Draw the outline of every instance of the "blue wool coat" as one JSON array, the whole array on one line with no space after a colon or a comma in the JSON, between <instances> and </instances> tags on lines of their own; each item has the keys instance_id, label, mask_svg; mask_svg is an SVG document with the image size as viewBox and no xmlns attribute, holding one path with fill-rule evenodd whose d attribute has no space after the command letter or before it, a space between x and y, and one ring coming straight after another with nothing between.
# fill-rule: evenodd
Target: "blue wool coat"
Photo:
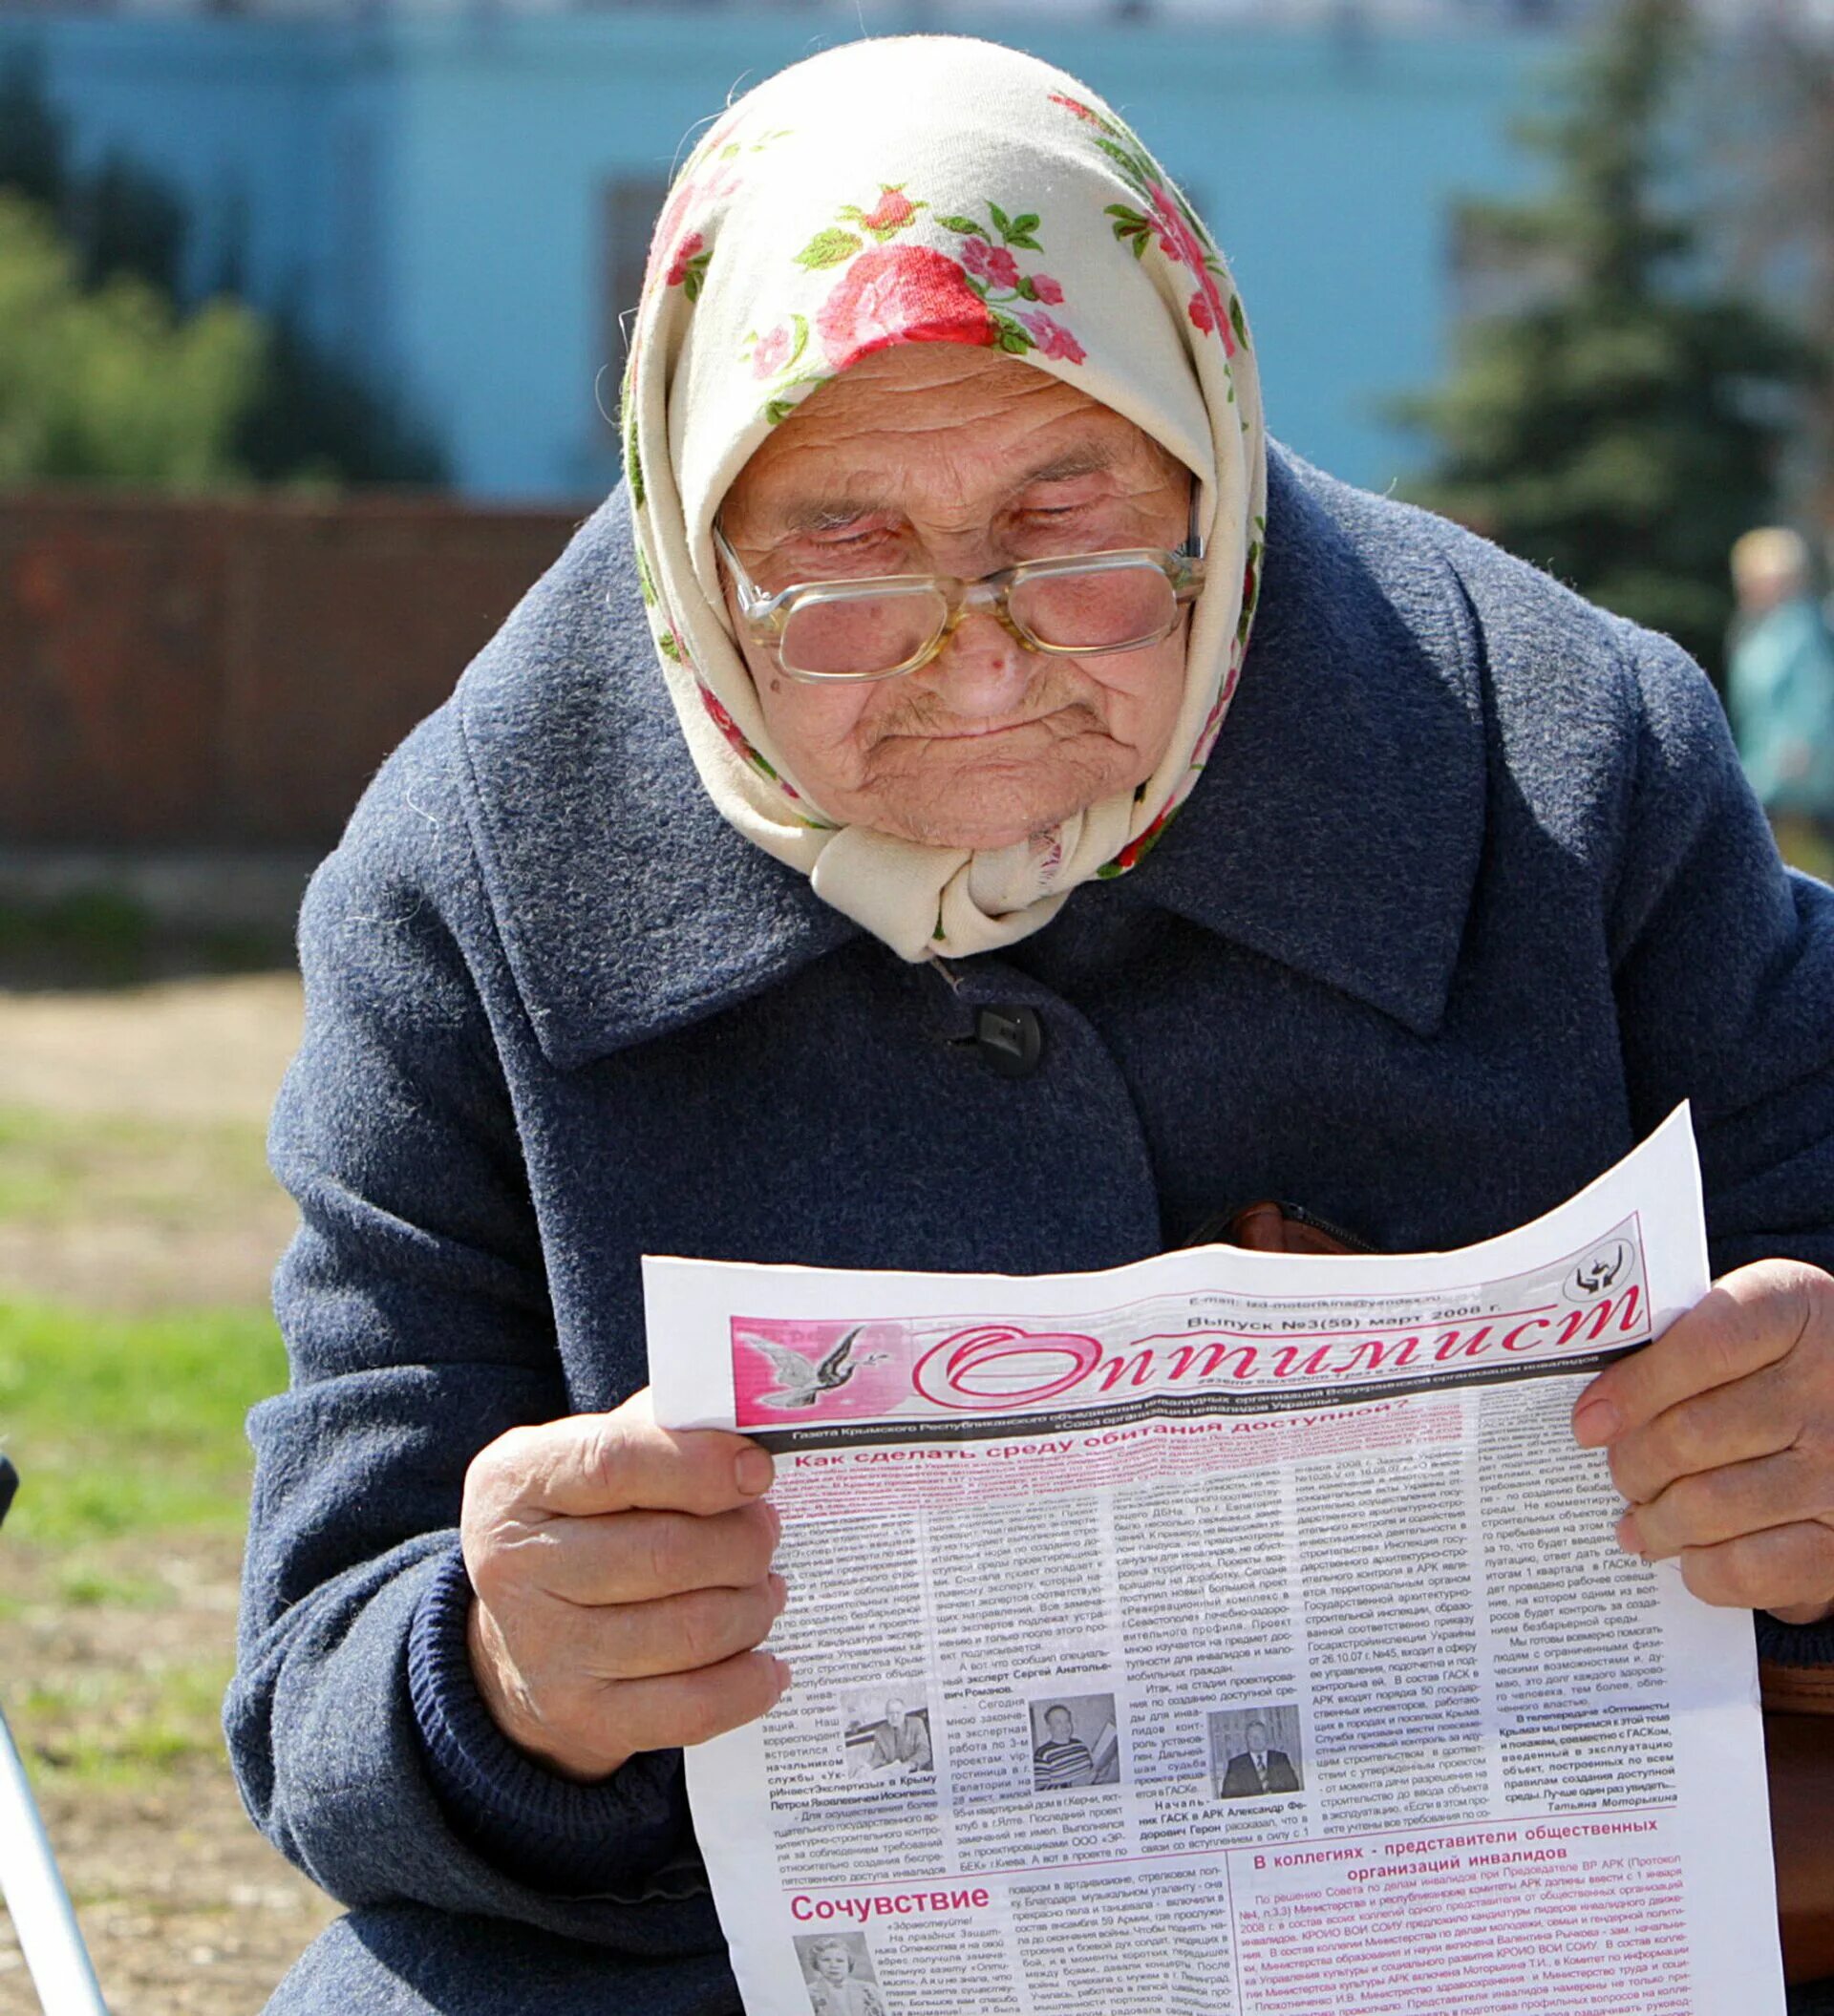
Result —
<instances>
[{"instance_id":1,"label":"blue wool coat","mask_svg":"<svg viewBox=\"0 0 1834 2016\"><path fill-rule=\"evenodd\" d=\"M647 1381L638 1262L645 1251L852 1265L1025 1271L1105 1267L1178 1243L1218 1207L1268 1195L1298 1201L1388 1249L1455 1246L1532 1218L1598 1174L1685 1096L1695 1100L1717 1267L1779 1253L1834 1264L1834 896L1781 869L1706 682L1681 653L1439 520L1344 487L1276 453L1262 607L1239 693L1208 771L1153 855L1128 878L1081 888L1048 930L1005 953L909 966L724 824L696 780L650 656L621 496L589 521L439 710L387 762L309 892L301 927L308 1029L274 1117L272 1157L303 1213L276 1289L293 1383L251 1417L258 1460L238 1671L225 1719L245 1798L270 1839L354 1913L307 1956L274 2008L715 2011L736 2005L671 1753L641 1757L599 1788L563 1782L508 1747L470 1688L456 1524L469 1459L510 1425L612 1406ZM1032 1007L1045 1032L1037 1070L1004 1077L970 1039L985 1006ZM1759 1623L1797 1658L1834 1654L1834 1633Z\"/></svg>"}]
</instances>

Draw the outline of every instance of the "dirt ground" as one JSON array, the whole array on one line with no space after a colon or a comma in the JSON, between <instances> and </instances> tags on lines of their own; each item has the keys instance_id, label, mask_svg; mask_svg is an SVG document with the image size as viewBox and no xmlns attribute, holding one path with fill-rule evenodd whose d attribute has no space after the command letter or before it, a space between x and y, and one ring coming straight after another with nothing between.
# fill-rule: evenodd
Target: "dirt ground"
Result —
<instances>
[{"instance_id":1,"label":"dirt ground","mask_svg":"<svg viewBox=\"0 0 1834 2016\"><path fill-rule=\"evenodd\" d=\"M0 1213L0 1282L8 1290L87 1307L129 1311L265 1303L271 1268L293 1225L292 1205L266 1171L262 1148L267 1110L299 1037L301 989L291 974L260 974L98 992L0 994L0 1112L55 1116L55 1137L22 1152L40 1179L36 1208Z\"/></svg>"},{"instance_id":2,"label":"dirt ground","mask_svg":"<svg viewBox=\"0 0 1834 2016\"><path fill-rule=\"evenodd\" d=\"M275 1090L298 1042L301 1013L300 983L288 972L165 983L110 991L0 993L0 1105L34 1106L77 1114L139 1114L152 1119L264 1121Z\"/></svg>"},{"instance_id":3,"label":"dirt ground","mask_svg":"<svg viewBox=\"0 0 1834 2016\"><path fill-rule=\"evenodd\" d=\"M0 1631L9 1698L25 1686L73 1706L69 1742L95 1741L115 1717L156 1747L117 1771L59 1772L56 1712L34 1716L41 1808L114 2016L249 2016L336 1908L266 1845L241 1810L214 1728L216 1699L232 1664L239 1544L207 1535L149 1536L112 1544L99 1563L103 1598L75 1601L53 1562L34 1559L10 1535L0 1558ZM289 975L260 975L84 994L0 994L0 1111L26 1115L10 1166L24 1164L31 1188L26 1207L0 1220L0 1293L133 1311L217 1304L258 1305L291 1221L291 1205L262 1173L259 1141L273 1091L298 1039L299 986ZM30 2016L38 2006L10 1925L0 1911L0 2016ZM190 1689L171 1708L175 1673Z\"/></svg>"},{"instance_id":4,"label":"dirt ground","mask_svg":"<svg viewBox=\"0 0 1834 2016\"><path fill-rule=\"evenodd\" d=\"M121 1782L66 1782L36 1769L41 1813L77 1911L111 2016L254 2016L292 1960L335 1913L335 1905L267 1846L243 1811L213 1731L182 1728L171 1731L178 1754ZM43 1563L21 1569L10 1555L6 1593L24 1596L24 1612L7 1623L8 1642L22 1647L34 1686L55 1689L106 1688L125 1715L173 1664L193 1671L215 1657L219 1679L231 1666L238 1548L231 1542L195 1538L182 1543L139 1541L112 1550L108 1567L125 1582L138 1574L166 1585L171 1601L158 1604L74 1606L46 1590ZM10 1923L0 1912L0 2016L35 2016L38 2006ZM56 1753L59 1732L53 1728L38 1746ZM215 1709L199 1703L197 1723Z\"/></svg>"}]
</instances>

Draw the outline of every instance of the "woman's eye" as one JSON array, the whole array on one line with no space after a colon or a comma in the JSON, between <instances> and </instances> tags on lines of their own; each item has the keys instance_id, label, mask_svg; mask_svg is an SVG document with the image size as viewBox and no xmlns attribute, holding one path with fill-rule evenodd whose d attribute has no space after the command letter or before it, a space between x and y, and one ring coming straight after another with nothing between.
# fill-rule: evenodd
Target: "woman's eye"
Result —
<instances>
[{"instance_id":1,"label":"woman's eye","mask_svg":"<svg viewBox=\"0 0 1834 2016\"><path fill-rule=\"evenodd\" d=\"M1089 501L1031 507L1023 513L1023 523L1035 530L1059 532L1067 528L1088 525L1097 516L1097 507Z\"/></svg>"},{"instance_id":2,"label":"woman's eye","mask_svg":"<svg viewBox=\"0 0 1834 2016\"><path fill-rule=\"evenodd\" d=\"M850 560L875 555L883 551L890 541L891 535L884 529L872 529L826 537L816 542L816 552L826 562L836 559Z\"/></svg>"}]
</instances>

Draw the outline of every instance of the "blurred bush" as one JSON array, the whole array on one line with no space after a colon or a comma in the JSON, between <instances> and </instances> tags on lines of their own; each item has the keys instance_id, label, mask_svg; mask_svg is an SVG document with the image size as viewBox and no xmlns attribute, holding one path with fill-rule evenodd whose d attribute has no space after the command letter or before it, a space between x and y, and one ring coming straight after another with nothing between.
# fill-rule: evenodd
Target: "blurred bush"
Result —
<instances>
[{"instance_id":1,"label":"blurred bush","mask_svg":"<svg viewBox=\"0 0 1834 2016\"><path fill-rule=\"evenodd\" d=\"M146 281L119 273L85 290L75 255L40 206L0 189L0 482L112 480L162 489L198 490L244 479L248 473L238 452L238 434L260 391L267 337L259 320L241 305L220 299L185 314Z\"/></svg>"}]
</instances>

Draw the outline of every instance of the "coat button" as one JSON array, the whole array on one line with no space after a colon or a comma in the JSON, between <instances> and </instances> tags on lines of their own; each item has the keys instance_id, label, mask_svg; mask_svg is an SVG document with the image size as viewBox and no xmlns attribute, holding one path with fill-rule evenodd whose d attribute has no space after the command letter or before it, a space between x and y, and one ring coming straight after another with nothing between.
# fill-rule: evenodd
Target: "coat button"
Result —
<instances>
[{"instance_id":1,"label":"coat button","mask_svg":"<svg viewBox=\"0 0 1834 2016\"><path fill-rule=\"evenodd\" d=\"M974 1042L984 1060L999 1074L1016 1078L1031 1074L1039 1065L1043 1045L1043 1027L1039 1016L1030 1007L984 1007L977 1011Z\"/></svg>"}]
</instances>

